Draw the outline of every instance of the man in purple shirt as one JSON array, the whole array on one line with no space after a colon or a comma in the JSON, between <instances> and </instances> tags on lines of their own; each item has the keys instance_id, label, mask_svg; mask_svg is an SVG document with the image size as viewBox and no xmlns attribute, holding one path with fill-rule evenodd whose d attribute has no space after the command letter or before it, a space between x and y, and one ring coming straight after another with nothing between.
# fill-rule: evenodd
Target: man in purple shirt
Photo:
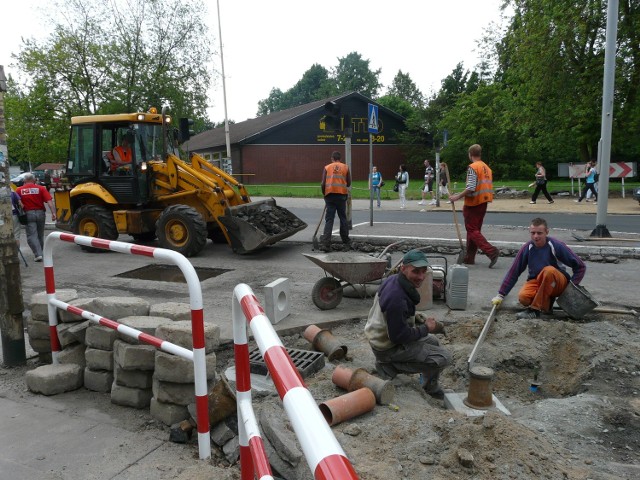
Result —
<instances>
[{"instance_id":1,"label":"man in purple shirt","mask_svg":"<svg viewBox=\"0 0 640 480\"><path fill-rule=\"evenodd\" d=\"M582 281L586 271L586 267L583 261L563 242L548 236L549 231L546 220L539 218L534 218L531 222L529 229L531 240L524 244L519 251L510 268L506 274L497 294L492 300L492 304L498 306L502 304L503 299L511 290L524 270L528 268L528 275L527 280L519 293L519 302L527 308L516 315L518 319L528 319L539 318L542 312L550 312L555 298L562 294L570 281L577 285ZM572 277L566 271L565 266L569 266L572 270Z\"/></svg>"}]
</instances>

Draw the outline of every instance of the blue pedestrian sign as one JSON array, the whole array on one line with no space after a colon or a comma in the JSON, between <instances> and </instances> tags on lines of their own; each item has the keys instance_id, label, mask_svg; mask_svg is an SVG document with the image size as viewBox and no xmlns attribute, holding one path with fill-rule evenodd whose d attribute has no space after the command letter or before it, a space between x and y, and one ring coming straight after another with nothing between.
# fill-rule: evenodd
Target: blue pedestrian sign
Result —
<instances>
[{"instance_id":1,"label":"blue pedestrian sign","mask_svg":"<svg viewBox=\"0 0 640 480\"><path fill-rule=\"evenodd\" d=\"M378 133L378 105L368 104L368 133Z\"/></svg>"}]
</instances>

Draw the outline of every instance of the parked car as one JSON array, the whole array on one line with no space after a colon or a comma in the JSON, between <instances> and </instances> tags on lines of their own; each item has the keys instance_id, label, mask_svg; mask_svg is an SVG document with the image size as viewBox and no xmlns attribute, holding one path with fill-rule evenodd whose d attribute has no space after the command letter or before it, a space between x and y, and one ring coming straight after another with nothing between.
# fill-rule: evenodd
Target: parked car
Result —
<instances>
[{"instance_id":1,"label":"parked car","mask_svg":"<svg viewBox=\"0 0 640 480\"><path fill-rule=\"evenodd\" d=\"M14 184L17 187L21 187L24 183L24 177L30 172L23 172L10 179L10 182Z\"/></svg>"},{"instance_id":2,"label":"parked car","mask_svg":"<svg viewBox=\"0 0 640 480\"><path fill-rule=\"evenodd\" d=\"M636 199L639 203L640 205L640 187L635 187L633 191L633 195L634 199Z\"/></svg>"}]
</instances>

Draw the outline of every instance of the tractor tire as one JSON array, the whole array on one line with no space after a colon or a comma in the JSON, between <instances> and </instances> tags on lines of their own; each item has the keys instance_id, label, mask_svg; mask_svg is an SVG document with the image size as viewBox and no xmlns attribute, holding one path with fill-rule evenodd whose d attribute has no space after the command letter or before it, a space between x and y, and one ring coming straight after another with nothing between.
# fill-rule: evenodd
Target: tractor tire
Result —
<instances>
[{"instance_id":1,"label":"tractor tire","mask_svg":"<svg viewBox=\"0 0 640 480\"><path fill-rule=\"evenodd\" d=\"M117 240L119 234L118 233L112 212L103 206L89 204L79 208L75 214L72 221L72 230L74 234L110 240ZM103 249L85 246L81 246L82 250L94 253L109 251Z\"/></svg>"},{"instance_id":2,"label":"tractor tire","mask_svg":"<svg viewBox=\"0 0 640 480\"><path fill-rule=\"evenodd\" d=\"M343 290L339 281L332 277L323 277L315 283L312 289L312 301L320 310L328 310L336 308L341 301L343 296Z\"/></svg>"},{"instance_id":3,"label":"tractor tire","mask_svg":"<svg viewBox=\"0 0 640 480\"><path fill-rule=\"evenodd\" d=\"M186 257L190 257L196 255L205 247L207 240L207 226L199 212L195 209L186 205L171 205L162 212L156 223L156 233L160 247L176 251Z\"/></svg>"}]
</instances>

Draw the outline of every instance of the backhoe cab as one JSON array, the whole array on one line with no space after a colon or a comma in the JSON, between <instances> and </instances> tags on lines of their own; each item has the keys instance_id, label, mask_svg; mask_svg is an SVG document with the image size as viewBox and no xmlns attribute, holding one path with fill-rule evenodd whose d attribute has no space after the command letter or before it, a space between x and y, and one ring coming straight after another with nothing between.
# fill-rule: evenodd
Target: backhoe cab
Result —
<instances>
[{"instance_id":1,"label":"backhoe cab","mask_svg":"<svg viewBox=\"0 0 640 480\"><path fill-rule=\"evenodd\" d=\"M178 157L177 129L171 126L171 117L152 110L146 113L86 116L72 118L65 183L55 194L58 221L56 227L78 234L113 240L121 234L129 234L138 242L150 242L157 238L160 246L191 256L198 254L205 246L208 238L218 241L224 239L238 253L252 252L290 236L305 228L306 224L286 209L277 207L274 200L252 202L244 186L234 178L195 154L188 163Z\"/></svg>"}]
</instances>

